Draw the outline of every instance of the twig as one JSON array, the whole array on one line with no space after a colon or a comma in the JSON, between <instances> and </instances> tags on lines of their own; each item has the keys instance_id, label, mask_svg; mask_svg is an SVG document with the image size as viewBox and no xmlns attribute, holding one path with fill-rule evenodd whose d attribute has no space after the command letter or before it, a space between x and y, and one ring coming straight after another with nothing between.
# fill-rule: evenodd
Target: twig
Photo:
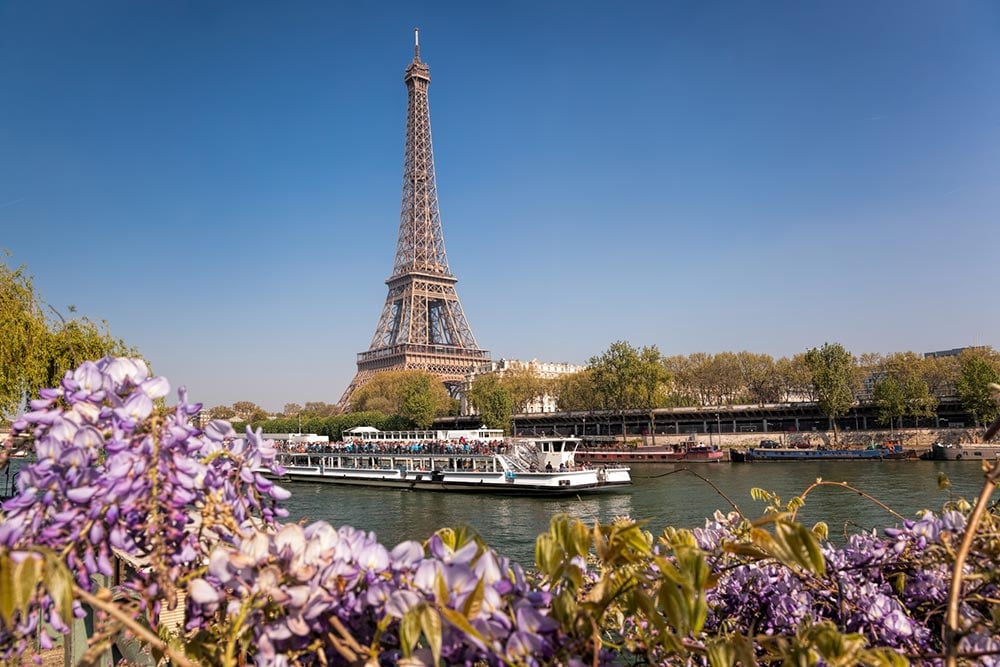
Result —
<instances>
[{"instance_id":1,"label":"twig","mask_svg":"<svg viewBox=\"0 0 1000 667\"><path fill-rule=\"evenodd\" d=\"M133 618L113 602L104 600L91 594L74 583L73 589L74 595L92 607L102 610L120 622L131 632L136 636L147 642L158 650L170 656L171 660L182 667L196 667L196 663L188 659L185 655L178 653L151 631Z\"/></svg>"},{"instance_id":2,"label":"twig","mask_svg":"<svg viewBox=\"0 0 1000 667\"><path fill-rule=\"evenodd\" d=\"M714 482L694 471L688 468L681 468L677 471L680 472L685 471L700 479L713 488L722 498L726 500L735 511L745 520L747 520L747 518L736 503L725 494Z\"/></svg>"},{"instance_id":3,"label":"twig","mask_svg":"<svg viewBox=\"0 0 1000 667\"><path fill-rule=\"evenodd\" d=\"M806 488L807 489L798 497L804 502L807 495L815 488L821 486L831 486L852 491L874 503L900 520L906 520L904 517L884 503L870 495L852 486L845 482L838 482L818 480ZM791 512L791 517L794 521L797 513L797 508Z\"/></svg>"}]
</instances>

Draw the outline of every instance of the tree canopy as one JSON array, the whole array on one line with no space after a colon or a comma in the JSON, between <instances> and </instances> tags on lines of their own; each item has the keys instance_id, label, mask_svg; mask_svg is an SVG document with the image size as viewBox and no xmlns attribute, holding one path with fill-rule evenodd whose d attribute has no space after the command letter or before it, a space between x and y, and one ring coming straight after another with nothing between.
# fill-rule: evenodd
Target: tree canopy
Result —
<instances>
[{"instance_id":1,"label":"tree canopy","mask_svg":"<svg viewBox=\"0 0 1000 667\"><path fill-rule=\"evenodd\" d=\"M820 409L834 424L834 436L836 440L836 419L847 413L855 401L856 376L854 372L855 358L842 345L826 343L820 348L810 349L805 356L805 361L811 373L812 383L815 390Z\"/></svg>"},{"instance_id":2,"label":"tree canopy","mask_svg":"<svg viewBox=\"0 0 1000 667\"><path fill-rule=\"evenodd\" d=\"M655 345L639 349L624 341L616 341L603 354L590 358L588 366L591 375L593 388L601 404L605 409L620 410L633 408L650 409L662 406L665 402L667 381L671 378L662 357Z\"/></svg>"},{"instance_id":3,"label":"tree canopy","mask_svg":"<svg viewBox=\"0 0 1000 667\"><path fill-rule=\"evenodd\" d=\"M876 360L874 368L869 369L876 379L873 389L873 399L878 410L880 420L892 425L894 420L907 416L919 417L932 417L939 400L930 393L929 386L925 378L924 368L928 365L927 360L911 352L893 354Z\"/></svg>"},{"instance_id":4,"label":"tree canopy","mask_svg":"<svg viewBox=\"0 0 1000 667\"><path fill-rule=\"evenodd\" d=\"M1000 413L1000 408L993 398L989 385L993 383L1000 383L1000 354L989 348L972 348L962 352L959 356L959 375L956 386L957 392L962 405L973 417L978 425L993 421Z\"/></svg>"},{"instance_id":5,"label":"tree canopy","mask_svg":"<svg viewBox=\"0 0 1000 667\"><path fill-rule=\"evenodd\" d=\"M514 406L514 399L510 391L499 376L495 373L486 373L475 378L466 397L479 414L485 427L490 428L501 428L507 431L510 427Z\"/></svg>"},{"instance_id":6,"label":"tree canopy","mask_svg":"<svg viewBox=\"0 0 1000 667\"><path fill-rule=\"evenodd\" d=\"M0 264L0 416L13 414L23 407L27 398L36 395L40 388L57 386L66 371L89 359L98 359L108 355L123 355L136 356L136 351L112 336L105 321L96 322L84 316L66 318L56 309L44 302L34 287L32 279L23 265L13 269L4 260ZM72 315L76 310L70 306L65 310Z\"/></svg>"},{"instance_id":7,"label":"tree canopy","mask_svg":"<svg viewBox=\"0 0 1000 667\"><path fill-rule=\"evenodd\" d=\"M453 403L444 384L434 374L421 370L381 371L351 395L350 408L352 412L376 411L387 415L399 415L413 422L416 427L422 429L430 427L435 417L448 415L453 409Z\"/></svg>"}]
</instances>

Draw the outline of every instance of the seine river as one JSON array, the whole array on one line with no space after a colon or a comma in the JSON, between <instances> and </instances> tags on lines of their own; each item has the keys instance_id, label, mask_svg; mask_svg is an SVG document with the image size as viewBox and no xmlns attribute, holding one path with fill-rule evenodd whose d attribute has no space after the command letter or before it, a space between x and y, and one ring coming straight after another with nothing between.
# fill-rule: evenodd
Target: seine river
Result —
<instances>
[{"instance_id":1,"label":"seine river","mask_svg":"<svg viewBox=\"0 0 1000 667\"><path fill-rule=\"evenodd\" d=\"M285 503L293 520L324 520L335 526L348 525L376 533L379 541L390 548L407 539L424 540L440 527L469 525L499 553L530 567L533 562L535 537L548 528L551 517L564 512L588 521L607 522L620 515L648 521L646 528L656 534L668 526L692 528L702 525L715 511L732 509L720 490L750 518L761 516L764 506L750 498L750 488L759 487L777 493L784 501L800 493L817 478L847 483L876 498L909 519L922 509L938 510L954 495L974 501L982 485L983 474L977 462L923 461L812 461L744 464L716 463L687 465L689 470L710 480L719 490L678 466L663 464L632 467L634 485L624 491L578 498L533 498L360 488L310 483L286 483L293 496ZM821 520L828 522L832 538L844 532L892 526L898 520L866 498L842 489L822 487L811 492L798 517L808 525ZM938 489L938 473L945 473L953 483L949 489Z\"/></svg>"}]
</instances>

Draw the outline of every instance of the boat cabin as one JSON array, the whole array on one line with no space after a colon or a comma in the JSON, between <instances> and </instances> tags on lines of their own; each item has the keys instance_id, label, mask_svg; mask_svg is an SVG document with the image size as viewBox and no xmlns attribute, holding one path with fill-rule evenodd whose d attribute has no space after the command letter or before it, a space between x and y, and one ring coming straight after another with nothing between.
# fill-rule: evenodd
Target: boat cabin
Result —
<instances>
[{"instance_id":1,"label":"boat cabin","mask_svg":"<svg viewBox=\"0 0 1000 667\"><path fill-rule=\"evenodd\" d=\"M534 447L538 470L555 471L572 469L576 464L575 457L576 452L581 442L580 438L558 437L551 438L536 438L520 441L525 444L530 444Z\"/></svg>"}]
</instances>

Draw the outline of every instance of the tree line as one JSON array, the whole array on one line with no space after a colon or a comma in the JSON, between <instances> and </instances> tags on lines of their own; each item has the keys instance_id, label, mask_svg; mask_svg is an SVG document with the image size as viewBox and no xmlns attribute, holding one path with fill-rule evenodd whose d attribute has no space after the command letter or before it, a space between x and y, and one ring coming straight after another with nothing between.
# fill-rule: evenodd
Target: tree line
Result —
<instances>
[{"instance_id":1,"label":"tree line","mask_svg":"<svg viewBox=\"0 0 1000 667\"><path fill-rule=\"evenodd\" d=\"M925 356L910 352L853 355L840 344L830 343L790 357L777 358L747 351L665 356L654 345L639 348L620 340L589 360L584 371L546 380L533 375L527 366L515 373L492 373L477 377L468 391L468 399L489 427L503 427L535 397L546 393L556 396L560 411L617 411L665 408L763 404L802 401L818 402L822 412L833 421L857 404L875 406L880 420L890 426L905 417L932 417L941 399L957 397L979 425L997 418L998 408L989 391L989 383L1000 383L1000 354L988 346L969 348L954 356Z\"/></svg>"},{"instance_id":2,"label":"tree line","mask_svg":"<svg viewBox=\"0 0 1000 667\"><path fill-rule=\"evenodd\" d=\"M821 412L833 422L856 405L873 406L881 423L892 427L905 418L932 418L941 399L956 397L978 425L994 420L1000 411L990 394L989 383L1000 383L1000 354L989 346L969 348L954 356L925 356L910 352L854 355L838 343L828 343L787 358L775 359L769 355L745 351L665 356L654 346L637 347L620 340L601 353L590 358L583 371L554 378L542 378L527 364L476 376L464 395L486 427L509 429L514 415L525 412L529 404L544 396L554 397L560 411L628 411L678 407L705 407L806 401L817 403ZM223 413L213 408L212 417L252 423L268 432L312 432L339 439L345 429L367 424L384 430L427 429L439 417L459 414L459 401L449 396L443 384L427 371L412 370L380 372L353 395L349 412L340 415L338 406L323 403L287 404L282 414L269 419L251 402L239 402Z\"/></svg>"}]
</instances>

